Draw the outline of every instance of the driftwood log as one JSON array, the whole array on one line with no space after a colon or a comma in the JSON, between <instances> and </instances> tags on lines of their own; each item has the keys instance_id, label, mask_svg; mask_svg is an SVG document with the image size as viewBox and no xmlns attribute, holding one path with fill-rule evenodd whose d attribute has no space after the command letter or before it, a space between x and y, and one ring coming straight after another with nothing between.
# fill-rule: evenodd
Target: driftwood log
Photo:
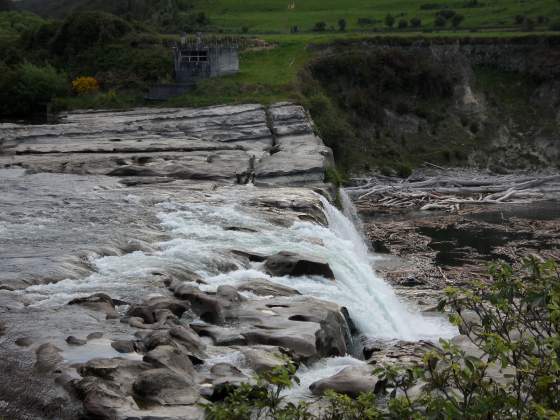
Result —
<instances>
[{"instance_id":1,"label":"driftwood log","mask_svg":"<svg viewBox=\"0 0 560 420\"><path fill-rule=\"evenodd\" d=\"M528 175L482 175L470 172L449 174L443 172L432 176L415 176L404 180L389 177L377 176L355 180L358 185L345 189L356 202L375 202L377 206L397 208L418 208L422 210L434 210L457 211L463 205L521 204L560 197L560 174L527 176Z\"/></svg>"}]
</instances>

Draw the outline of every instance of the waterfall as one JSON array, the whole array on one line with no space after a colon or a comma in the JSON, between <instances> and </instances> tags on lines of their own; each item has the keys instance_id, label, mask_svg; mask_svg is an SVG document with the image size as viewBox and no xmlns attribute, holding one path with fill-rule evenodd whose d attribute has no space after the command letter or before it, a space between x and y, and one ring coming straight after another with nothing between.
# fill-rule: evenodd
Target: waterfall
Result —
<instances>
[{"instance_id":1,"label":"waterfall","mask_svg":"<svg viewBox=\"0 0 560 420\"><path fill-rule=\"evenodd\" d=\"M455 334L454 329L442 319L425 317L400 302L393 290L386 282L377 275L371 265L371 255L362 235L354 223L326 199L321 198L329 224L329 228L336 237L328 242L331 249L329 262L333 268L342 293L337 303L347 306L353 320L361 331L366 335L371 337L394 338L410 340L425 339L437 339L437 337L448 337ZM344 191L340 191L345 212L361 226L357 211Z\"/></svg>"},{"instance_id":2,"label":"waterfall","mask_svg":"<svg viewBox=\"0 0 560 420\"><path fill-rule=\"evenodd\" d=\"M98 258L94 263L97 271L86 278L27 288L26 294L40 305L54 306L62 304L74 297L100 292L132 300L163 290L154 288L154 281L149 274L153 272L179 272L185 269L198 272L208 284L200 286L203 290L214 290L222 284L235 284L252 279L265 279L297 289L302 294L334 302L347 308L354 323L363 335L374 338L416 340L452 336L455 331L441 318L423 316L399 301L392 288L377 275L372 267L372 256L362 235L351 219L360 225L359 218L348 197L341 190L341 197L347 217L320 195L329 227L306 221L297 221L289 227L266 217L245 198L254 191L248 186L223 190L206 201L182 204L167 202L160 204L158 218L171 239L158 244L158 251L147 254L139 251L124 255ZM336 277L336 282L315 276L291 277L275 277L265 274L261 263L254 262L248 266L246 261L232 254L232 250L255 252L265 255L271 255L281 251L289 251L327 261ZM225 266L234 271L223 272Z\"/></svg>"},{"instance_id":3,"label":"waterfall","mask_svg":"<svg viewBox=\"0 0 560 420\"><path fill-rule=\"evenodd\" d=\"M362 221L354 204L345 189L341 188L340 187L339 192L340 201L342 205L342 211L344 215L347 218L352 221L352 222L362 238L365 242L365 235L363 231L363 225Z\"/></svg>"}]
</instances>

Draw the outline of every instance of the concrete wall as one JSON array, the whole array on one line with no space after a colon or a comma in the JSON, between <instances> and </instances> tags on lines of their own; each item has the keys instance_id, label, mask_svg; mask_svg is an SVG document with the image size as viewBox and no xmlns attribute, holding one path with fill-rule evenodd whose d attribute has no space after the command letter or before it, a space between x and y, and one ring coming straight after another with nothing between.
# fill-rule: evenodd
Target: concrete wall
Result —
<instances>
[{"instance_id":1,"label":"concrete wall","mask_svg":"<svg viewBox=\"0 0 560 420\"><path fill-rule=\"evenodd\" d=\"M191 62L182 65L179 71L176 71L175 79L177 83L188 83L207 78L211 76L211 62Z\"/></svg>"},{"instance_id":2,"label":"concrete wall","mask_svg":"<svg viewBox=\"0 0 560 420\"><path fill-rule=\"evenodd\" d=\"M237 48L231 47L218 47L208 49L208 62L201 62L175 63L176 71L175 78L177 83L188 83L212 77L234 74L239 71L239 60Z\"/></svg>"},{"instance_id":3,"label":"concrete wall","mask_svg":"<svg viewBox=\"0 0 560 420\"><path fill-rule=\"evenodd\" d=\"M211 72L210 76L213 77L237 73L239 70L239 62L238 51L236 48L226 47L221 47L210 50L210 54Z\"/></svg>"}]
</instances>

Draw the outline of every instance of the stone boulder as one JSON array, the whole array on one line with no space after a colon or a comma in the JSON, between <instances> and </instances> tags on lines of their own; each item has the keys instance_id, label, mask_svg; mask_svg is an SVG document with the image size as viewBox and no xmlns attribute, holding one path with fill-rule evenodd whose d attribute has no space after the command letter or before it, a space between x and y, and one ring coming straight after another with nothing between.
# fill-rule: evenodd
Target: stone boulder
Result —
<instances>
[{"instance_id":1,"label":"stone boulder","mask_svg":"<svg viewBox=\"0 0 560 420\"><path fill-rule=\"evenodd\" d=\"M271 256L266 259L264 266L268 274L279 277L286 276L321 276L335 281L335 275L327 262L314 258L303 257L295 253L283 251Z\"/></svg>"},{"instance_id":2,"label":"stone boulder","mask_svg":"<svg viewBox=\"0 0 560 420\"><path fill-rule=\"evenodd\" d=\"M62 350L50 343L44 343L37 348L36 353L36 359L35 368L41 372L45 372L52 371L63 359L60 353Z\"/></svg>"},{"instance_id":3,"label":"stone boulder","mask_svg":"<svg viewBox=\"0 0 560 420\"><path fill-rule=\"evenodd\" d=\"M219 297L202 292L199 288L190 284L184 283L176 288L174 292L175 296L180 299L187 300L190 304L193 311L195 313L203 320L210 323L219 324L224 322L224 310L227 305L228 307L228 301Z\"/></svg>"},{"instance_id":4,"label":"stone boulder","mask_svg":"<svg viewBox=\"0 0 560 420\"><path fill-rule=\"evenodd\" d=\"M356 366L351 366L343 369L336 374L328 378L322 379L311 384L310 389L314 395L321 396L328 390L347 395L353 398L357 397L362 393L374 392L379 379L371 373L372 368L367 366L360 367Z\"/></svg>"},{"instance_id":5,"label":"stone boulder","mask_svg":"<svg viewBox=\"0 0 560 420\"><path fill-rule=\"evenodd\" d=\"M157 368L166 368L180 375L186 375L192 377L196 374L195 373L193 365L187 354L179 349L171 346L159 346L146 354L143 359L145 362L150 364Z\"/></svg>"},{"instance_id":6,"label":"stone boulder","mask_svg":"<svg viewBox=\"0 0 560 420\"><path fill-rule=\"evenodd\" d=\"M243 283L237 286L237 290L243 292L250 292L256 295L261 296L271 296L275 297L282 296L287 296L300 295L300 292L295 289L265 280L260 280L251 280Z\"/></svg>"},{"instance_id":7,"label":"stone boulder","mask_svg":"<svg viewBox=\"0 0 560 420\"><path fill-rule=\"evenodd\" d=\"M189 405L194 404L199 400L200 396L197 386L191 376L186 374L179 374L171 370L162 368L149 370L139 375L134 382L133 389L138 398L149 403L153 403L161 405Z\"/></svg>"},{"instance_id":8,"label":"stone boulder","mask_svg":"<svg viewBox=\"0 0 560 420\"><path fill-rule=\"evenodd\" d=\"M102 293L97 293L86 297L73 299L67 304L72 305L79 305L92 310L101 312L105 313L108 319L113 319L118 318L118 314L115 308L117 302L112 299L109 295Z\"/></svg>"}]
</instances>

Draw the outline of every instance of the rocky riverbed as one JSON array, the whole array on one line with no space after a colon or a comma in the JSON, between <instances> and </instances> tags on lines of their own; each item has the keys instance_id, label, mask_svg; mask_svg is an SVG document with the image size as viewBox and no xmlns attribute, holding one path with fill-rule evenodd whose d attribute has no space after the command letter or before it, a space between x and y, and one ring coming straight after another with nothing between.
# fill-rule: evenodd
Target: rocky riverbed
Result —
<instances>
[{"instance_id":1,"label":"rocky riverbed","mask_svg":"<svg viewBox=\"0 0 560 420\"><path fill-rule=\"evenodd\" d=\"M376 267L380 275L390 283L401 297L418 305L428 311L433 309L442 295L442 290L448 286L467 287L472 280L487 278L488 264L499 260L519 265L521 258L534 255L544 259L560 260L560 186L556 183L543 184L530 191L520 191L521 200L507 190L497 196L509 195L507 200L493 202L483 197L495 195L501 189L497 185L506 185L517 180L527 183L534 179L558 179L558 174L552 171L534 172L523 172L501 175L455 168L446 170L434 169L419 171L410 178L411 185L419 185L431 179L455 179L470 187L447 185L436 185L428 186L420 192L410 192L410 199L391 201L372 195L365 198L363 193L353 194L368 240L379 257ZM393 178L377 181L380 186L387 185L392 194L409 181ZM481 179L488 192L481 194L474 185L479 184ZM428 194L429 203L424 195Z\"/></svg>"},{"instance_id":2,"label":"rocky riverbed","mask_svg":"<svg viewBox=\"0 0 560 420\"><path fill-rule=\"evenodd\" d=\"M300 363L305 386L293 391L291 398L306 398L332 387L351 394L376 378L364 379L365 359L374 364L398 354L415 356L426 343L418 341L455 334L442 318L420 314L413 306L405 306L371 267L376 262L351 220L331 204L335 190L323 182L324 172L333 163L331 152L314 133L312 122L301 107L283 103L265 108L256 104L198 109L139 109L115 112L80 112L63 115L56 125L0 125L0 325L0 368L4 374L0 390L0 414L9 418L203 418L199 403L223 399L223 385L254 381L255 374L285 362L286 356ZM350 379L319 382L343 369ZM412 344L394 343L401 338ZM349 201L345 213L352 215Z\"/></svg>"}]
</instances>

